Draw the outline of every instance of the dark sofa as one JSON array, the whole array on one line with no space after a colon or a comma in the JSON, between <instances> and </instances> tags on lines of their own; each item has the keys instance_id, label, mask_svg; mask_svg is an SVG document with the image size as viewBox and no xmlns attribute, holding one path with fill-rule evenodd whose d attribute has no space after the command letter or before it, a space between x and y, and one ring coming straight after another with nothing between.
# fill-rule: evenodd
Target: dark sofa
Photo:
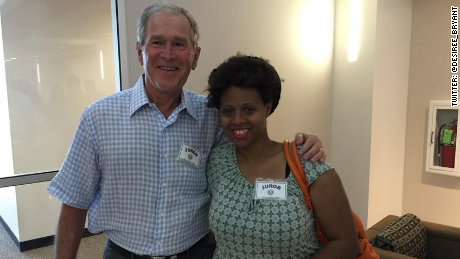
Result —
<instances>
[{"instance_id":1,"label":"dark sofa","mask_svg":"<svg viewBox=\"0 0 460 259\"><path fill-rule=\"evenodd\" d=\"M427 250L428 254L426 259L460 259L460 228L452 227L444 225L423 221L422 221L425 227L427 235ZM399 216L389 215L371 227L365 232L371 244L375 235L392 222L398 218ZM374 248L376 252L380 255L381 259L412 259L414 258L378 248Z\"/></svg>"}]
</instances>

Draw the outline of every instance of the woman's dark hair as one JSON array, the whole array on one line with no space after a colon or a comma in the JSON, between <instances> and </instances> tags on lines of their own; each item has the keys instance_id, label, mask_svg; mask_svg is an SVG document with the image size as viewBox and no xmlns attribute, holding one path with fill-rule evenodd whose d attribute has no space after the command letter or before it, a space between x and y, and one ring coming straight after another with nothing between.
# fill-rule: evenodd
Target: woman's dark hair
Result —
<instances>
[{"instance_id":1,"label":"woman's dark hair","mask_svg":"<svg viewBox=\"0 0 460 259\"><path fill-rule=\"evenodd\" d=\"M272 104L270 115L275 110L279 102L281 91L281 80L277 72L273 66L269 64L269 61L259 57L241 55L239 52L238 54L229 58L212 71L208 79L208 86L206 90L208 94L207 98L208 102L207 106L211 108L215 107L220 109L220 102L224 91L233 86L244 88L255 88L259 93L264 104L271 102Z\"/></svg>"}]
</instances>

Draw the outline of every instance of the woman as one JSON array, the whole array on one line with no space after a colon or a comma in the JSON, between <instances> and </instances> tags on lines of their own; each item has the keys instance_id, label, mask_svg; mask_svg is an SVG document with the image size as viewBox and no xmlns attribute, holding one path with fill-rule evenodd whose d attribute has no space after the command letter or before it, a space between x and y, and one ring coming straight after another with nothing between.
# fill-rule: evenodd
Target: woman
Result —
<instances>
[{"instance_id":1,"label":"woman","mask_svg":"<svg viewBox=\"0 0 460 259\"><path fill-rule=\"evenodd\" d=\"M327 163L312 163L308 161L302 161L310 186L310 194L314 203L315 212L330 242L323 247L316 236L313 215L306 208L301 191L287 165L283 150L283 144L270 139L267 130L267 118L276 108L279 102L281 90L281 81L275 69L262 58L238 55L230 58L213 70L208 80L208 106L219 108L222 129L233 143L215 148L210 155L207 169L208 185L212 198L209 217L212 231L216 234L217 247L213 258L220 259L245 258L355 258L359 253L358 239L349 203L339 177L335 170ZM254 186L264 180L270 180L274 189L281 198L274 199L258 192Z\"/></svg>"}]
</instances>

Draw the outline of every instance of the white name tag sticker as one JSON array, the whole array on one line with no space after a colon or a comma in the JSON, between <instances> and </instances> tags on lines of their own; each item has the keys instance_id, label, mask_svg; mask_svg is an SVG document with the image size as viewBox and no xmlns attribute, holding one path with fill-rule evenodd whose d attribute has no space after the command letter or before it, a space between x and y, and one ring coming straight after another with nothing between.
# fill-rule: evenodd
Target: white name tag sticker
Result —
<instances>
[{"instance_id":1,"label":"white name tag sticker","mask_svg":"<svg viewBox=\"0 0 460 259\"><path fill-rule=\"evenodd\" d=\"M200 164L201 152L189 145L183 142L182 143L180 151L179 158L180 159L186 162L187 162L196 167L199 167Z\"/></svg>"},{"instance_id":2,"label":"white name tag sticker","mask_svg":"<svg viewBox=\"0 0 460 259\"><path fill-rule=\"evenodd\" d=\"M286 200L287 196L287 182L281 181L270 181L256 180L255 184L255 188L254 199L267 199Z\"/></svg>"}]
</instances>

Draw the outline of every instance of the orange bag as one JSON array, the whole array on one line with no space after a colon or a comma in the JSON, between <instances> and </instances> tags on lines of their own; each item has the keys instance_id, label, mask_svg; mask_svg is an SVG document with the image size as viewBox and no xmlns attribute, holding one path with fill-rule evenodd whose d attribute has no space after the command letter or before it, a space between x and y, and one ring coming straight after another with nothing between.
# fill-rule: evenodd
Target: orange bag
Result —
<instances>
[{"instance_id":1,"label":"orange bag","mask_svg":"<svg viewBox=\"0 0 460 259\"><path fill-rule=\"evenodd\" d=\"M295 178L303 193L304 199L307 207L310 211L314 212L310 195L309 194L309 186L307 181L306 176L297 153L296 143L292 141L290 146L291 148L289 151L289 141L285 139L284 144L284 151L287 162ZM362 223L359 217L352 211L358 235L360 246L360 254L355 258L364 259L380 259L379 255L375 252L372 246L367 239L365 231ZM314 217L316 229L316 234L318 238L323 245L327 244L329 242L324 233L315 214L314 213Z\"/></svg>"}]
</instances>

